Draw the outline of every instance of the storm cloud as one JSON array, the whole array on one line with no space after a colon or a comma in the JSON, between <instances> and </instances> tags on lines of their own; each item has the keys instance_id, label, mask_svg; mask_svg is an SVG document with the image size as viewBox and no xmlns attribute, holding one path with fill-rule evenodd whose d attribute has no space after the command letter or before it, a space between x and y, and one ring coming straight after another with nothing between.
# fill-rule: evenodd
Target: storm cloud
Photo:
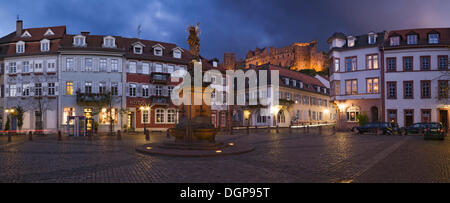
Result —
<instances>
[{"instance_id":1,"label":"storm cloud","mask_svg":"<svg viewBox=\"0 0 450 203\"><path fill-rule=\"evenodd\" d=\"M40 1L18 0L12 1L0 0L0 32L2 36L14 31L16 16L19 15L24 22L24 27L67 25L68 33L74 34L83 31L89 31L93 34L99 34L118 35L128 37L138 37L137 26L142 25L141 38L175 43L182 47L187 48L185 28L189 25L200 22L201 32L201 54L209 58L216 57L221 59L224 52L235 52L240 57L244 57L248 50L258 47L273 46L278 47L288 45L293 42L303 42L318 39L320 49L325 51L329 48L325 41L332 33L337 31L355 35L375 31L409 28L450 27L450 0L430 0L426 1L416 0L359 0L317 0L313 1L275 0L133 0L126 1L120 0L97 0L93 1L75 0L54 0Z\"/></svg>"}]
</instances>

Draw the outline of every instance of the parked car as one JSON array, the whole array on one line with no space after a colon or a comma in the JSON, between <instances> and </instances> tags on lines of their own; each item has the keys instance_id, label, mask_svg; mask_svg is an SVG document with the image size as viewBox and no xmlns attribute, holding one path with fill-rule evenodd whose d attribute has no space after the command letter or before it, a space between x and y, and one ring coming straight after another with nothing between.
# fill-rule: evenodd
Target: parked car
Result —
<instances>
[{"instance_id":1,"label":"parked car","mask_svg":"<svg viewBox=\"0 0 450 203\"><path fill-rule=\"evenodd\" d=\"M432 123L426 123L423 130L424 132L424 138L425 140L434 139L444 140L446 133L441 123L438 123L434 122Z\"/></svg>"},{"instance_id":2,"label":"parked car","mask_svg":"<svg viewBox=\"0 0 450 203\"><path fill-rule=\"evenodd\" d=\"M357 130L358 134L369 133L377 133L375 132L379 129L382 134L385 135L391 135L396 134L398 129L391 123L385 122L372 122L364 125L355 127L354 130Z\"/></svg>"},{"instance_id":3,"label":"parked car","mask_svg":"<svg viewBox=\"0 0 450 203\"><path fill-rule=\"evenodd\" d=\"M412 125L404 128L404 134L407 135L422 134L422 131L425 127L425 123L415 123Z\"/></svg>"}]
</instances>

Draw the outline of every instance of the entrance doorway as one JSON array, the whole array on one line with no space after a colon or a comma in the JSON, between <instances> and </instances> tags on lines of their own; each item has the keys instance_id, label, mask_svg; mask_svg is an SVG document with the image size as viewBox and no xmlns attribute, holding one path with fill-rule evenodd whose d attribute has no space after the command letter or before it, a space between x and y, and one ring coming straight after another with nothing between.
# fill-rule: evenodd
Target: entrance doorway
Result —
<instances>
[{"instance_id":1,"label":"entrance doorway","mask_svg":"<svg viewBox=\"0 0 450 203\"><path fill-rule=\"evenodd\" d=\"M85 108L84 111L84 115L86 119L86 129L87 131L91 131L93 127L93 122L92 115L93 111L92 108Z\"/></svg>"},{"instance_id":2,"label":"entrance doorway","mask_svg":"<svg viewBox=\"0 0 450 203\"><path fill-rule=\"evenodd\" d=\"M134 112L128 112L127 117L127 129L134 129Z\"/></svg>"},{"instance_id":3,"label":"entrance doorway","mask_svg":"<svg viewBox=\"0 0 450 203\"><path fill-rule=\"evenodd\" d=\"M372 106L374 107L371 107L371 112L372 122L377 122L378 120L378 108L376 106Z\"/></svg>"},{"instance_id":4,"label":"entrance doorway","mask_svg":"<svg viewBox=\"0 0 450 203\"><path fill-rule=\"evenodd\" d=\"M404 127L408 127L414 124L414 110L412 109L408 109L410 110L404 110L404 121L405 119Z\"/></svg>"},{"instance_id":5,"label":"entrance doorway","mask_svg":"<svg viewBox=\"0 0 450 203\"><path fill-rule=\"evenodd\" d=\"M443 126L446 131L448 130L448 110L439 110L439 122L441 122Z\"/></svg>"}]
</instances>

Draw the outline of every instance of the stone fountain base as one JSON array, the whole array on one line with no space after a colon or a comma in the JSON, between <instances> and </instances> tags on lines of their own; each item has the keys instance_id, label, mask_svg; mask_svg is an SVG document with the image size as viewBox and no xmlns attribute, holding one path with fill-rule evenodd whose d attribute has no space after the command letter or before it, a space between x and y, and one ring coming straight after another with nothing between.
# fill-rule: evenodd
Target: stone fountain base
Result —
<instances>
[{"instance_id":1,"label":"stone fountain base","mask_svg":"<svg viewBox=\"0 0 450 203\"><path fill-rule=\"evenodd\" d=\"M254 150L254 147L252 145L241 143L235 143L231 142L227 143L189 143L168 142L164 143L155 143L143 145L136 148L138 152L151 155L159 155L181 157L204 157L219 156L241 154L249 152Z\"/></svg>"}]
</instances>

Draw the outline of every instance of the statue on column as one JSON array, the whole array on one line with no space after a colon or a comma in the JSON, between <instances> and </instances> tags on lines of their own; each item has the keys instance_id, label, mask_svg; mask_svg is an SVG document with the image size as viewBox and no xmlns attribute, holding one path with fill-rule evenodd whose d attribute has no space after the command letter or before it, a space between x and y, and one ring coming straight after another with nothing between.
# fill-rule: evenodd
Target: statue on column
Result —
<instances>
[{"instance_id":1,"label":"statue on column","mask_svg":"<svg viewBox=\"0 0 450 203\"><path fill-rule=\"evenodd\" d=\"M200 48L200 41L199 37L200 31L199 23L200 25L199 21L196 26L192 25L188 26L187 30L185 31L189 32L189 36L187 41L190 47L190 51L194 58L195 59L199 60L199 55L200 51L199 46Z\"/></svg>"}]
</instances>

